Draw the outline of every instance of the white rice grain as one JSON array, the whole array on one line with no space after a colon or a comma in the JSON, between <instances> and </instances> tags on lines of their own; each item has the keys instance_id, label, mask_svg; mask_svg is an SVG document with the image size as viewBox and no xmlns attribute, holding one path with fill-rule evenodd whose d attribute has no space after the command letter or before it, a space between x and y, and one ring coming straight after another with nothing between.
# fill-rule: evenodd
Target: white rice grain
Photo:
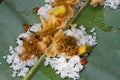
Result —
<instances>
[{"instance_id":1,"label":"white rice grain","mask_svg":"<svg viewBox=\"0 0 120 80\"><path fill-rule=\"evenodd\" d=\"M107 6L113 9L117 9L120 8L120 0L105 0L104 4L105 8Z\"/></svg>"},{"instance_id":2,"label":"white rice grain","mask_svg":"<svg viewBox=\"0 0 120 80\"><path fill-rule=\"evenodd\" d=\"M38 11L37 15L42 15L47 21L48 16L47 11L51 9L52 9L52 5L48 4L43 5L45 6L40 7L40 9Z\"/></svg>"},{"instance_id":3,"label":"white rice grain","mask_svg":"<svg viewBox=\"0 0 120 80\"><path fill-rule=\"evenodd\" d=\"M50 3L56 1L54 0L45 0L46 3Z\"/></svg>"}]
</instances>

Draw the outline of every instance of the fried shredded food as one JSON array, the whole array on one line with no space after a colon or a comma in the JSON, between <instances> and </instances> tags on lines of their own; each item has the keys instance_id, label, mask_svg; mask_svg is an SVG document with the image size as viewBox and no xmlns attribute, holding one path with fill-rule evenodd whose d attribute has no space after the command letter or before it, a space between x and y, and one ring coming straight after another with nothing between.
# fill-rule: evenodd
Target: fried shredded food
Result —
<instances>
[{"instance_id":1,"label":"fried shredded food","mask_svg":"<svg viewBox=\"0 0 120 80\"><path fill-rule=\"evenodd\" d=\"M74 14L74 9L73 11L72 5L74 5L78 3L80 1L78 0L56 0L50 4L54 5L52 6L54 6L56 7L52 9L47 12L48 14L49 15L47 20L46 21L42 15L40 15L41 24L42 22L43 26L43 27L50 26L54 27L58 29L60 29L65 28L65 27L67 23L67 19L68 19L72 18Z\"/></svg>"},{"instance_id":2,"label":"fried shredded food","mask_svg":"<svg viewBox=\"0 0 120 80\"><path fill-rule=\"evenodd\" d=\"M40 42L37 38L34 38L36 37L32 35L29 40L25 39L23 39L23 43L24 42L22 46L23 48L22 54L21 52L19 55L19 57L24 61L25 61L32 58L32 56L35 56L42 55L42 49L43 51L46 47L46 44L45 43L41 43L45 46L44 47L39 45L39 41Z\"/></svg>"},{"instance_id":3,"label":"fried shredded food","mask_svg":"<svg viewBox=\"0 0 120 80\"><path fill-rule=\"evenodd\" d=\"M67 22L65 19L66 18L62 18L56 17L52 15L51 14L48 18L48 20L45 20L43 16L41 15L40 14L41 23L42 21L43 28L47 26L51 26L58 29L63 28L66 26Z\"/></svg>"},{"instance_id":4,"label":"fried shredded food","mask_svg":"<svg viewBox=\"0 0 120 80\"><path fill-rule=\"evenodd\" d=\"M59 30L55 35L53 39L52 44L45 50L47 51L45 51L47 56L50 57L54 57L58 54L60 53L64 53L66 57L67 56L72 56L76 54L78 49L78 46L75 38L71 36L66 36L62 30Z\"/></svg>"},{"instance_id":5,"label":"fried shredded food","mask_svg":"<svg viewBox=\"0 0 120 80\"><path fill-rule=\"evenodd\" d=\"M31 35L29 39L25 39L24 37L23 42L23 46L22 44L23 49L22 53L19 53L19 58L20 56L21 60L26 61L30 59L35 58L37 56L39 56L43 54L48 46L49 46L52 40L52 37L53 35L56 31L55 27L54 29L52 28L47 28L49 29L44 29L34 33L34 34Z\"/></svg>"},{"instance_id":6,"label":"fried shredded food","mask_svg":"<svg viewBox=\"0 0 120 80\"><path fill-rule=\"evenodd\" d=\"M78 4L79 0L56 0L50 4L52 4L52 6L56 6L55 7L47 12L47 13L49 16L48 15L48 19L46 19L41 15L40 14L40 19L43 26L43 30L37 31L38 32L33 32L33 35L30 36L30 39L25 39L24 37L23 42L22 48L23 46L23 50L20 54L19 52L19 57L24 61L26 61L35 57L38 56L42 55L45 51L47 56L48 55L49 57L53 57L57 55L59 53L65 53L66 56L71 56L75 55L78 49L78 48L75 38L70 36L66 36L62 30L57 31L59 30L57 29L61 29L65 28L65 27L67 23L67 19L68 19L72 18L74 14L74 9L73 11L72 5Z\"/></svg>"},{"instance_id":7,"label":"fried shredded food","mask_svg":"<svg viewBox=\"0 0 120 80\"><path fill-rule=\"evenodd\" d=\"M44 37L49 35L54 36L54 35L58 30L56 28L49 26L47 26L42 29L44 30L40 30L35 33L36 36L38 36L38 38Z\"/></svg>"}]
</instances>

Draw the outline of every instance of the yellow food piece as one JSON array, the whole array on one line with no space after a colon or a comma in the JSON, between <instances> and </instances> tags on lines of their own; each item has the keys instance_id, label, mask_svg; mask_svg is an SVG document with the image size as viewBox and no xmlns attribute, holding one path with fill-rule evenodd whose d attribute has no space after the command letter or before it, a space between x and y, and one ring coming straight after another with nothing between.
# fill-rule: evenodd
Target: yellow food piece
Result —
<instances>
[{"instance_id":1,"label":"yellow food piece","mask_svg":"<svg viewBox=\"0 0 120 80\"><path fill-rule=\"evenodd\" d=\"M91 48L91 47L86 44L84 44L80 46L78 50L78 55L81 56L85 54L90 52Z\"/></svg>"},{"instance_id":2,"label":"yellow food piece","mask_svg":"<svg viewBox=\"0 0 120 80\"><path fill-rule=\"evenodd\" d=\"M62 27L66 26L66 22L65 18L62 18L56 17L52 15L50 15L47 21L47 24L53 27L56 27L57 29L60 28L64 28Z\"/></svg>"},{"instance_id":3,"label":"yellow food piece","mask_svg":"<svg viewBox=\"0 0 120 80\"><path fill-rule=\"evenodd\" d=\"M52 5L57 6L64 4L70 5L74 5L78 3L80 0L54 0L56 1L52 2Z\"/></svg>"},{"instance_id":4,"label":"yellow food piece","mask_svg":"<svg viewBox=\"0 0 120 80\"><path fill-rule=\"evenodd\" d=\"M54 57L58 54L57 45L55 44L51 44L45 51L45 52L48 58L49 57Z\"/></svg>"},{"instance_id":5,"label":"yellow food piece","mask_svg":"<svg viewBox=\"0 0 120 80\"><path fill-rule=\"evenodd\" d=\"M49 35L53 36L57 31L57 29L53 27L49 26L44 27L42 30L37 31L35 34L37 36L44 37Z\"/></svg>"},{"instance_id":6,"label":"yellow food piece","mask_svg":"<svg viewBox=\"0 0 120 80\"><path fill-rule=\"evenodd\" d=\"M91 4L94 5L94 4L103 3L105 1L103 0L91 0Z\"/></svg>"},{"instance_id":7,"label":"yellow food piece","mask_svg":"<svg viewBox=\"0 0 120 80\"><path fill-rule=\"evenodd\" d=\"M52 15L49 15L48 19L46 21L42 15L40 15L40 19L43 26L43 30L45 28L46 30L46 27L51 26L58 29L60 28L64 28L66 26L67 22L64 17L62 18L56 17Z\"/></svg>"},{"instance_id":8,"label":"yellow food piece","mask_svg":"<svg viewBox=\"0 0 120 80\"><path fill-rule=\"evenodd\" d=\"M59 6L58 6L50 11L51 15L53 15L59 17L64 17L64 16L66 13L66 7L63 5Z\"/></svg>"},{"instance_id":9,"label":"yellow food piece","mask_svg":"<svg viewBox=\"0 0 120 80\"><path fill-rule=\"evenodd\" d=\"M66 3L70 5L74 5L78 3L79 3L80 0L65 0Z\"/></svg>"},{"instance_id":10,"label":"yellow food piece","mask_svg":"<svg viewBox=\"0 0 120 80\"><path fill-rule=\"evenodd\" d=\"M69 24L72 28L76 28L77 24Z\"/></svg>"},{"instance_id":11,"label":"yellow food piece","mask_svg":"<svg viewBox=\"0 0 120 80\"><path fill-rule=\"evenodd\" d=\"M46 30L45 26L46 27L50 26L46 21L42 15L39 15L41 23L42 23L44 29L45 28Z\"/></svg>"},{"instance_id":12,"label":"yellow food piece","mask_svg":"<svg viewBox=\"0 0 120 80\"><path fill-rule=\"evenodd\" d=\"M45 26L44 26L42 31L44 32L50 30L54 28L48 25L47 25Z\"/></svg>"},{"instance_id":13,"label":"yellow food piece","mask_svg":"<svg viewBox=\"0 0 120 80\"><path fill-rule=\"evenodd\" d=\"M68 6L67 9L67 13L66 14L67 18L72 18L74 15L74 11L72 7L73 6Z\"/></svg>"}]
</instances>

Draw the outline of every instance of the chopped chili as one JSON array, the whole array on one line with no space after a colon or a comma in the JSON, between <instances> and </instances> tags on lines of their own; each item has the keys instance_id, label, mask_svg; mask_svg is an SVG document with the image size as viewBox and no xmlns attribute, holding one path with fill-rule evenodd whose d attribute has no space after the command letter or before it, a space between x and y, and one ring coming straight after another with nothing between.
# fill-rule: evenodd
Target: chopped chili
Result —
<instances>
[{"instance_id":1,"label":"chopped chili","mask_svg":"<svg viewBox=\"0 0 120 80\"><path fill-rule=\"evenodd\" d=\"M28 30L30 27L30 25L24 24L23 27L24 30L27 31L28 31Z\"/></svg>"},{"instance_id":2,"label":"chopped chili","mask_svg":"<svg viewBox=\"0 0 120 80\"><path fill-rule=\"evenodd\" d=\"M87 59L83 58L80 60L81 65L82 64L86 64L87 63Z\"/></svg>"},{"instance_id":3,"label":"chopped chili","mask_svg":"<svg viewBox=\"0 0 120 80\"><path fill-rule=\"evenodd\" d=\"M33 12L37 13L39 9L39 7L35 7L34 9L33 7Z\"/></svg>"}]
</instances>

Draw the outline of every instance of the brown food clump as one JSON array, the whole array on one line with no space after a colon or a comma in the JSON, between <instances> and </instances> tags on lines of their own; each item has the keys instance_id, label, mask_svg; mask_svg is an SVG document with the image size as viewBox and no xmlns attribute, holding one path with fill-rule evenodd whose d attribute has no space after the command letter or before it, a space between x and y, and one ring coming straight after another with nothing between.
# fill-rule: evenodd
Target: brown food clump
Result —
<instances>
[{"instance_id":1,"label":"brown food clump","mask_svg":"<svg viewBox=\"0 0 120 80\"><path fill-rule=\"evenodd\" d=\"M23 44L22 45L23 49L21 53L19 53L19 58L20 56L21 60L26 61L30 59L35 58L37 56L39 56L43 54L52 41L52 38L57 31L57 29L52 27L49 27L49 26L45 28L36 32L32 32L31 30L31 34L32 33L29 39L23 38L22 41L23 39Z\"/></svg>"},{"instance_id":2,"label":"brown food clump","mask_svg":"<svg viewBox=\"0 0 120 80\"><path fill-rule=\"evenodd\" d=\"M61 38L57 41L58 43L58 50L60 53L65 52L65 53L67 56L71 56L75 55L78 49L78 48L75 38L70 36L64 36L66 37Z\"/></svg>"},{"instance_id":3,"label":"brown food clump","mask_svg":"<svg viewBox=\"0 0 120 80\"><path fill-rule=\"evenodd\" d=\"M53 39L52 44L45 50L47 51L45 51L47 56L50 57L54 57L58 54L60 53L64 53L66 57L67 56L72 56L76 54L78 49L78 46L75 38L74 37L65 35L63 31L61 30L59 30L55 35Z\"/></svg>"},{"instance_id":4,"label":"brown food clump","mask_svg":"<svg viewBox=\"0 0 120 80\"><path fill-rule=\"evenodd\" d=\"M38 36L34 35L31 35L29 39L25 39L24 37L23 42L23 46L22 44L23 49L22 53L19 53L19 58L20 56L21 60L26 61L30 59L35 58L37 56L38 56L42 55L45 51L45 50L48 46L51 41L51 36L47 36L42 38Z\"/></svg>"},{"instance_id":5,"label":"brown food clump","mask_svg":"<svg viewBox=\"0 0 120 80\"><path fill-rule=\"evenodd\" d=\"M22 41L24 42L22 46L23 48L22 54L21 52L19 55L19 57L24 61L25 61L32 58L32 55L35 56L41 55L43 51L42 50L39 44L39 40L32 35L29 40L25 39ZM45 44L44 43L44 45L45 45ZM46 49L46 46L45 47Z\"/></svg>"}]
</instances>

